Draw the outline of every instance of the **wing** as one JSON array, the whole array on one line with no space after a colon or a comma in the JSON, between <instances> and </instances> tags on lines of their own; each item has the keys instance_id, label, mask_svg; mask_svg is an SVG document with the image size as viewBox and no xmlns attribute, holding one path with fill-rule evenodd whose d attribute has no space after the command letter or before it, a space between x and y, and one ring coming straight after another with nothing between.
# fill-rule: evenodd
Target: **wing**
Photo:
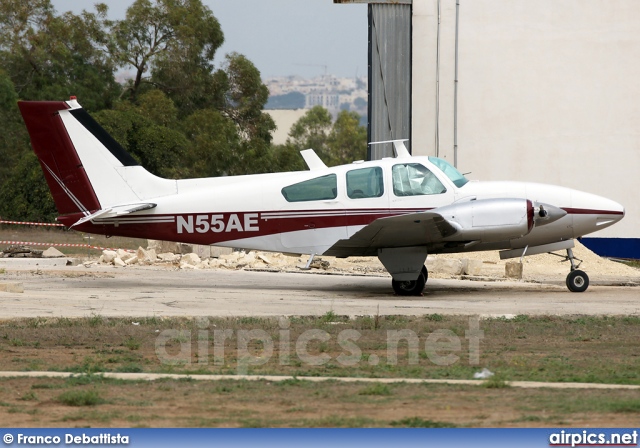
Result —
<instances>
[{"instance_id":1,"label":"wing","mask_svg":"<svg viewBox=\"0 0 640 448\"><path fill-rule=\"evenodd\" d=\"M480 242L487 243L507 242L527 235L535 225L544 225L545 221L535 218L533 202L523 198L494 198L496 199L475 200L455 203L428 211L378 219L363 228L348 239L337 241L325 254L339 257L377 255L377 249L384 248L431 246L447 242L467 244ZM556 220L564 214L557 213Z\"/></svg>"},{"instance_id":2,"label":"wing","mask_svg":"<svg viewBox=\"0 0 640 448\"><path fill-rule=\"evenodd\" d=\"M432 212L421 212L391 217L380 218L367 225L348 239L339 240L323 254L338 257L377 255L377 248L385 248L423 246L442 242L446 238L452 236L458 232L456 228L438 213Z\"/></svg>"}]
</instances>

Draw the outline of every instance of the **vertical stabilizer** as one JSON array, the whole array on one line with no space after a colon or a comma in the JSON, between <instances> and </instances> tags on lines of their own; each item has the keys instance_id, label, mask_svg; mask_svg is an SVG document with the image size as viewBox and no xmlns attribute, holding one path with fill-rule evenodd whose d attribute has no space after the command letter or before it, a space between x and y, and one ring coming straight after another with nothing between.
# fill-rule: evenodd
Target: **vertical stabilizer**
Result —
<instances>
[{"instance_id":1,"label":"vertical stabilizer","mask_svg":"<svg viewBox=\"0 0 640 448\"><path fill-rule=\"evenodd\" d=\"M81 212L86 215L101 208L96 194L89 180L88 176L60 117L60 111L70 109L66 102L20 102L19 106L30 136L33 149L39 160L59 214L64 215Z\"/></svg>"},{"instance_id":2,"label":"vertical stabilizer","mask_svg":"<svg viewBox=\"0 0 640 448\"><path fill-rule=\"evenodd\" d=\"M177 193L177 181L159 178L146 170L81 107L76 100L65 102L19 102L19 106L31 138L32 147L40 162L60 215L66 215L80 212L87 216L98 210L145 202L149 199Z\"/></svg>"}]
</instances>

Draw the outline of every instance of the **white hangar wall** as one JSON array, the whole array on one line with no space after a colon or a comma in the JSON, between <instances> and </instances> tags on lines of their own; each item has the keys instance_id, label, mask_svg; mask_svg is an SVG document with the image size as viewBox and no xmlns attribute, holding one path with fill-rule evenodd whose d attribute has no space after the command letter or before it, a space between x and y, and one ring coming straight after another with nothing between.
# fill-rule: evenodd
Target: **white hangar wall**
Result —
<instances>
[{"instance_id":1,"label":"white hangar wall","mask_svg":"<svg viewBox=\"0 0 640 448\"><path fill-rule=\"evenodd\" d=\"M519 180L557 184L598 194L621 202L627 209L625 220L593 236L604 238L632 238L623 245L633 247L640 259L640 0L459 0L458 37L457 163L462 172L472 172L469 178L484 180ZM415 155L437 155L454 162L454 104L456 28L456 0L413 0L412 148Z\"/></svg>"}]
</instances>

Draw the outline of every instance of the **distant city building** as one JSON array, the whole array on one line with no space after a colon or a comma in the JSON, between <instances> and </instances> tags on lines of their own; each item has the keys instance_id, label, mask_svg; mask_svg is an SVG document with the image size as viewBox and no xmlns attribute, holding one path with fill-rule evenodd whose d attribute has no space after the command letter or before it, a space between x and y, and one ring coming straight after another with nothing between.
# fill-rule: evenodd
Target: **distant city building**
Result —
<instances>
[{"instance_id":1,"label":"distant city building","mask_svg":"<svg viewBox=\"0 0 640 448\"><path fill-rule=\"evenodd\" d=\"M367 113L367 78L340 78L330 75L324 75L311 79L306 79L299 76L275 77L264 80L265 85L269 88L270 97L265 109L308 109L319 105L327 109L334 117L342 110L354 111L364 117Z\"/></svg>"}]
</instances>

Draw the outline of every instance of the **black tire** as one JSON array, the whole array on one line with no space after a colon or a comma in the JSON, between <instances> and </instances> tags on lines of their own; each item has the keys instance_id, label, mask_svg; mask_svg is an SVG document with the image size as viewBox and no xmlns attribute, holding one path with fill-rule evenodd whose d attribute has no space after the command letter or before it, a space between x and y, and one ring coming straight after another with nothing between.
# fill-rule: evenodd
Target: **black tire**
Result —
<instances>
[{"instance_id":1,"label":"black tire","mask_svg":"<svg viewBox=\"0 0 640 448\"><path fill-rule=\"evenodd\" d=\"M589 279L588 275L584 272L576 269L569 273L566 279L566 284L568 288L571 292L582 292L586 291L589 285Z\"/></svg>"},{"instance_id":2,"label":"black tire","mask_svg":"<svg viewBox=\"0 0 640 448\"><path fill-rule=\"evenodd\" d=\"M412 281L400 281L392 280L392 286L395 293L400 296L421 296L426 283L426 279L422 271L416 280Z\"/></svg>"},{"instance_id":3,"label":"black tire","mask_svg":"<svg viewBox=\"0 0 640 448\"><path fill-rule=\"evenodd\" d=\"M426 266L423 265L421 272L425 280L425 285L428 280L428 271L426 267Z\"/></svg>"}]
</instances>

